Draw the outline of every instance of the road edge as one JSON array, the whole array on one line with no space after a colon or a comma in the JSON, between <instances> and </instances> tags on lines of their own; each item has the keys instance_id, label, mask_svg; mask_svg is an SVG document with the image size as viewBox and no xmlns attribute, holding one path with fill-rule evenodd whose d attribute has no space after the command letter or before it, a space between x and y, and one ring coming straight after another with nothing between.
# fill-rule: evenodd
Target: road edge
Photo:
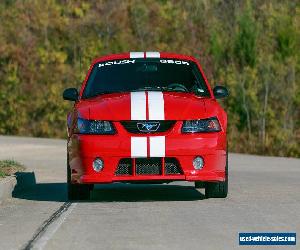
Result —
<instances>
[{"instance_id":1,"label":"road edge","mask_svg":"<svg viewBox=\"0 0 300 250\"><path fill-rule=\"evenodd\" d=\"M66 202L61 206L46 220L43 223L37 230L33 236L26 244L22 249L21 247L22 250L39 249L43 249L47 243L49 241L59 228L64 222L68 215L72 212L73 209L77 204L78 203Z\"/></svg>"},{"instance_id":2,"label":"road edge","mask_svg":"<svg viewBox=\"0 0 300 250\"><path fill-rule=\"evenodd\" d=\"M5 200L12 197L13 192L17 184L17 181L16 176L10 176L2 179L0 179L0 204Z\"/></svg>"},{"instance_id":3,"label":"road edge","mask_svg":"<svg viewBox=\"0 0 300 250\"><path fill-rule=\"evenodd\" d=\"M23 190L36 184L35 173L33 172L18 172L14 175L5 177L2 179L0 179L0 204L7 199L12 198L15 192L19 192Z\"/></svg>"}]
</instances>

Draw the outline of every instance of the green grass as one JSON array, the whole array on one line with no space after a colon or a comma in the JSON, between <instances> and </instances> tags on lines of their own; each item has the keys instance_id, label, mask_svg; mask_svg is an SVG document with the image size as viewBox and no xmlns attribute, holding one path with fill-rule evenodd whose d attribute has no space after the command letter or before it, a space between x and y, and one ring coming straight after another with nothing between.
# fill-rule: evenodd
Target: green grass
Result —
<instances>
[{"instance_id":1,"label":"green grass","mask_svg":"<svg viewBox=\"0 0 300 250\"><path fill-rule=\"evenodd\" d=\"M23 171L25 168L22 164L14 160L0 160L0 178L4 178L3 177L12 175L16 173L16 172Z\"/></svg>"}]
</instances>

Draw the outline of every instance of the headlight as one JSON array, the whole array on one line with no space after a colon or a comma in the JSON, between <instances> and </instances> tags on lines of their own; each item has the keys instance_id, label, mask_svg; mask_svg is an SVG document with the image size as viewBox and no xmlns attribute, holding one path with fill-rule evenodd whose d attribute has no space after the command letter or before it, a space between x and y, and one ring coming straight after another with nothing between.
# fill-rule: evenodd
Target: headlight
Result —
<instances>
[{"instance_id":1,"label":"headlight","mask_svg":"<svg viewBox=\"0 0 300 250\"><path fill-rule=\"evenodd\" d=\"M88 120L80 118L78 118L77 123L77 127L76 132L80 134L115 134L115 130L112 123L108 121L92 120Z\"/></svg>"},{"instance_id":2,"label":"headlight","mask_svg":"<svg viewBox=\"0 0 300 250\"><path fill-rule=\"evenodd\" d=\"M192 133L211 132L216 132L221 131L220 125L217 118L216 117L212 117L212 118L197 120L191 120L185 121L183 122L182 131L184 133Z\"/></svg>"}]
</instances>

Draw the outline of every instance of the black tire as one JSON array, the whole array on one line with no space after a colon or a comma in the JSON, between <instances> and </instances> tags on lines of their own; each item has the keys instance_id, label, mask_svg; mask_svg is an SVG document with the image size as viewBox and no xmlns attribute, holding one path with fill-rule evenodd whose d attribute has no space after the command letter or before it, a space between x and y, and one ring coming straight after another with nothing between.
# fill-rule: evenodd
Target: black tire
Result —
<instances>
[{"instance_id":1,"label":"black tire","mask_svg":"<svg viewBox=\"0 0 300 250\"><path fill-rule=\"evenodd\" d=\"M90 190L92 189L93 185L81 184L75 184L71 183L71 170L68 163L67 162L67 188L68 200L88 200L90 197ZM66 161L68 162L68 160Z\"/></svg>"},{"instance_id":2,"label":"black tire","mask_svg":"<svg viewBox=\"0 0 300 250\"><path fill-rule=\"evenodd\" d=\"M206 198L226 198L228 193L228 151L226 154L226 158L225 175L225 181L223 182L207 182L205 186L205 194Z\"/></svg>"},{"instance_id":3,"label":"black tire","mask_svg":"<svg viewBox=\"0 0 300 250\"><path fill-rule=\"evenodd\" d=\"M198 189L205 188L205 182L199 181L195 181L195 188Z\"/></svg>"},{"instance_id":4,"label":"black tire","mask_svg":"<svg viewBox=\"0 0 300 250\"><path fill-rule=\"evenodd\" d=\"M68 200L89 200L90 196L90 186L85 184L68 184Z\"/></svg>"}]
</instances>

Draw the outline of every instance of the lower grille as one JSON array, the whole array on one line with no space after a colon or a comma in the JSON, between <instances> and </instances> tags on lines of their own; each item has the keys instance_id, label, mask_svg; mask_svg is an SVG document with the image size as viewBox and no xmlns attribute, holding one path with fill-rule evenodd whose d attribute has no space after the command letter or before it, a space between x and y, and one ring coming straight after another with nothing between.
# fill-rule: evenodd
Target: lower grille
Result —
<instances>
[{"instance_id":1,"label":"lower grille","mask_svg":"<svg viewBox=\"0 0 300 250\"><path fill-rule=\"evenodd\" d=\"M179 163L176 158L141 158L133 159L129 158L125 158L120 160L120 161L115 172L116 177L117 176L149 175L183 175L183 172ZM135 173L133 172L135 168Z\"/></svg>"},{"instance_id":2,"label":"lower grille","mask_svg":"<svg viewBox=\"0 0 300 250\"><path fill-rule=\"evenodd\" d=\"M142 159L136 159L136 174L139 175L160 175L161 173L162 165L161 158L148 158L150 159L144 158L140 158Z\"/></svg>"},{"instance_id":3,"label":"lower grille","mask_svg":"<svg viewBox=\"0 0 300 250\"><path fill-rule=\"evenodd\" d=\"M131 159L127 158L120 160L117 170L116 169L115 175L132 175L133 172Z\"/></svg>"},{"instance_id":4,"label":"lower grille","mask_svg":"<svg viewBox=\"0 0 300 250\"><path fill-rule=\"evenodd\" d=\"M176 174L177 175L183 174L182 170L178 161L174 158L169 158L171 159L166 160L165 165L165 174L168 175Z\"/></svg>"}]
</instances>

